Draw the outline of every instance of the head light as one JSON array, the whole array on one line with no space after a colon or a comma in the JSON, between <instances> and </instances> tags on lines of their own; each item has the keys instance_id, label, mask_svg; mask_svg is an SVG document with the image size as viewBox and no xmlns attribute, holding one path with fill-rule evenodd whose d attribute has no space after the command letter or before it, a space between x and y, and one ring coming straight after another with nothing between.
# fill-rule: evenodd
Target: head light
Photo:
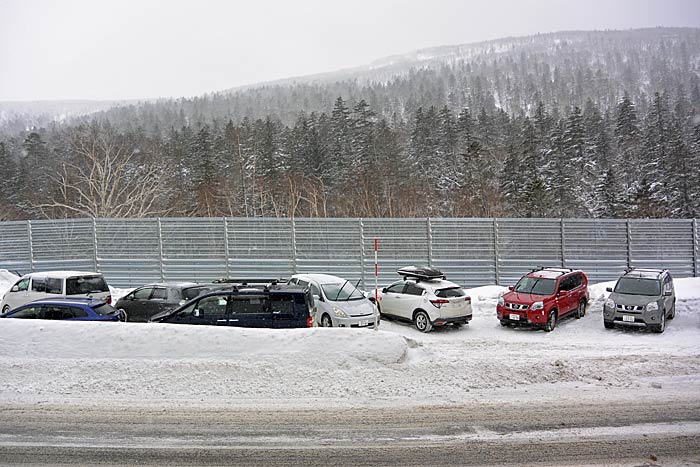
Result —
<instances>
[{"instance_id":1,"label":"head light","mask_svg":"<svg viewBox=\"0 0 700 467\"><path fill-rule=\"evenodd\" d=\"M539 310L543 309L543 303L542 301L538 301L533 303L530 308L532 310Z\"/></svg>"},{"instance_id":2,"label":"head light","mask_svg":"<svg viewBox=\"0 0 700 467\"><path fill-rule=\"evenodd\" d=\"M646 310L649 311L656 311L659 309L658 304L655 300L654 302L647 303Z\"/></svg>"},{"instance_id":3,"label":"head light","mask_svg":"<svg viewBox=\"0 0 700 467\"><path fill-rule=\"evenodd\" d=\"M347 314L341 309L339 307L333 306L332 310L335 315L342 318L346 318L347 316Z\"/></svg>"},{"instance_id":4,"label":"head light","mask_svg":"<svg viewBox=\"0 0 700 467\"><path fill-rule=\"evenodd\" d=\"M615 303L613 299L609 298L605 301L605 307L610 308L615 308Z\"/></svg>"}]
</instances>

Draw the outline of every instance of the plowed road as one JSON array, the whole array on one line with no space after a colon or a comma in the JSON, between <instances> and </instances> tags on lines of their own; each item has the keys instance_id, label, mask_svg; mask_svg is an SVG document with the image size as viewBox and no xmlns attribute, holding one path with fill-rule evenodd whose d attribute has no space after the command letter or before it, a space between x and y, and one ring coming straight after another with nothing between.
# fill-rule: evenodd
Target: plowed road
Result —
<instances>
[{"instance_id":1,"label":"plowed road","mask_svg":"<svg viewBox=\"0 0 700 467\"><path fill-rule=\"evenodd\" d=\"M113 408L0 404L0 465L288 465L311 466L346 465L487 465L491 466L550 465L700 466L700 405L694 396L683 400L617 404L582 403L566 405L521 406L517 403L422 407L412 408L289 410L174 408Z\"/></svg>"}]
</instances>

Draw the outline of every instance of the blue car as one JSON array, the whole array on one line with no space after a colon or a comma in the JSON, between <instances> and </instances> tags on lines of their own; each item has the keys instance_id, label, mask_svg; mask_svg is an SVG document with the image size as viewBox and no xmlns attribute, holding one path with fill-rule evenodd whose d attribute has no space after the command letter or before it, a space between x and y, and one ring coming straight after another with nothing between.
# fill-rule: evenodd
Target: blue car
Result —
<instances>
[{"instance_id":1,"label":"blue car","mask_svg":"<svg viewBox=\"0 0 700 467\"><path fill-rule=\"evenodd\" d=\"M18 307L3 314L0 314L0 318L41 319L60 320L83 321L126 321L126 315L124 311L116 309L101 299L89 298L57 298L55 299L42 299Z\"/></svg>"}]
</instances>

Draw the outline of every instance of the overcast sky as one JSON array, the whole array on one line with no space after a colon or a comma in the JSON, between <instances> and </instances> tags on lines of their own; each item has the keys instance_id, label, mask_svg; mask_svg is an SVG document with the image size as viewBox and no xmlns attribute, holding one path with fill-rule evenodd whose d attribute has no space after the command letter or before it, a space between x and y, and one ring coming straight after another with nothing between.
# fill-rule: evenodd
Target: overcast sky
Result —
<instances>
[{"instance_id":1,"label":"overcast sky","mask_svg":"<svg viewBox=\"0 0 700 467\"><path fill-rule=\"evenodd\" d=\"M503 37L565 30L622 29L656 26L700 26L700 0L383 0L278 0L219 1L109 0L0 0L0 100L91 99L113 99L192 96L235 86L362 65L385 56L433 46L459 44Z\"/></svg>"}]
</instances>

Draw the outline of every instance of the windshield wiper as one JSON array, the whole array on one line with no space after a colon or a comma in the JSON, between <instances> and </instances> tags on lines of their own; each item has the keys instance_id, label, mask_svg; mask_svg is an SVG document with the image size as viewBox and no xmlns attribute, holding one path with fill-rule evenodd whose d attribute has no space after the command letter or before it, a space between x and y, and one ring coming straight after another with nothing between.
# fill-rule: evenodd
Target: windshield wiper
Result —
<instances>
[{"instance_id":1,"label":"windshield wiper","mask_svg":"<svg viewBox=\"0 0 700 467\"><path fill-rule=\"evenodd\" d=\"M340 294L345 286L348 282L347 280L346 280L342 287L339 290L334 301L338 301Z\"/></svg>"}]
</instances>

